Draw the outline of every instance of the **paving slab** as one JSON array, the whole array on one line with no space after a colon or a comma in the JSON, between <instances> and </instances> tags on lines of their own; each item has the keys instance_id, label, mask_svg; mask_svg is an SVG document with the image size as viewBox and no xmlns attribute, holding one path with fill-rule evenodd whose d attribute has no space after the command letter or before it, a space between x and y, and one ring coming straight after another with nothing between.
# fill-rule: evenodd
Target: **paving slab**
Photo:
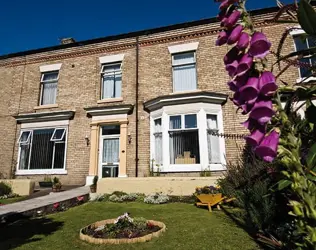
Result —
<instances>
[{"instance_id":1,"label":"paving slab","mask_svg":"<svg viewBox=\"0 0 316 250\"><path fill-rule=\"evenodd\" d=\"M32 199L22 201L2 206L0 206L0 217L10 213L21 213L29 211L34 209L41 208L48 205L51 205L57 202L61 202L67 200L80 196L87 195L90 191L90 187L86 186L85 186L77 188L66 191L55 193L51 193L47 195Z\"/></svg>"}]
</instances>

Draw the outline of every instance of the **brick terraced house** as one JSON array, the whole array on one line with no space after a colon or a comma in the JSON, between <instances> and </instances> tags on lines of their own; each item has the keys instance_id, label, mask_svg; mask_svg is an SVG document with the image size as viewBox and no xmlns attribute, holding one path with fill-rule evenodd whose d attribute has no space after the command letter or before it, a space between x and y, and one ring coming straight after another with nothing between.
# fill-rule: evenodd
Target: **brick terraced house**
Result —
<instances>
[{"instance_id":1,"label":"brick terraced house","mask_svg":"<svg viewBox=\"0 0 316 250\"><path fill-rule=\"evenodd\" d=\"M215 18L202 20L125 34L78 42L68 39L61 45L0 56L0 156L1 160L0 171L8 177L42 179L47 175L58 176L64 184L78 184L91 183L93 176L106 177L143 177L149 175L150 165L160 171L163 176L198 176L201 171L210 169L214 174L224 172L226 162L236 159L238 142L231 140L226 140L211 133L245 134L246 132L240 124L244 119L228 99L230 92L226 84L229 79L224 69L223 57L228 50L226 46L216 47L215 42L221 26ZM286 25L269 22L277 12L278 8L269 8L251 12L257 28L262 29L273 43L272 51L275 50ZM297 30L295 34L286 40L282 53L286 53L309 46L309 40L305 41L296 38L299 34ZM306 73L293 67L289 69L283 80L295 80L304 77ZM275 59L271 53L270 58Z\"/></svg>"}]
</instances>

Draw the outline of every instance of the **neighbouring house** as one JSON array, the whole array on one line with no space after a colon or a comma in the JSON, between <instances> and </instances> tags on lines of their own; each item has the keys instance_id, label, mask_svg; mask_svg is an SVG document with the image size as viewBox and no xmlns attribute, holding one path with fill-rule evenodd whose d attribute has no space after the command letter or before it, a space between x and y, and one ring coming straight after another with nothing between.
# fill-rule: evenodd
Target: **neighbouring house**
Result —
<instances>
[{"instance_id":1,"label":"neighbouring house","mask_svg":"<svg viewBox=\"0 0 316 250\"><path fill-rule=\"evenodd\" d=\"M240 124L244 119L228 99L230 92L227 86L228 78L224 68L223 57L228 50L226 46L216 47L215 42L221 27L216 17L192 22L78 42L70 38L65 39L61 45L0 56L0 136L2 140L0 146L0 172L8 176L41 180L47 175L57 175L64 184L78 184L91 183L93 176L97 175L101 178L112 177L141 177L148 176L151 167L165 176L198 176L202 170L209 170L215 175L224 171L226 162L235 160L238 152L237 145L243 146L243 141L229 140L213 135L218 133L235 134L243 134L248 133ZM276 51L281 36L287 26L283 24L277 24L270 21L279 8L269 8L251 12L257 28L262 29L273 43L272 51ZM308 39L299 39L300 31L296 31L286 39L282 53L286 54L294 50L312 46L313 41ZM291 67L283 77L284 81L292 81L306 77L307 72ZM313 58L302 58L304 62L312 63Z\"/></svg>"}]
</instances>

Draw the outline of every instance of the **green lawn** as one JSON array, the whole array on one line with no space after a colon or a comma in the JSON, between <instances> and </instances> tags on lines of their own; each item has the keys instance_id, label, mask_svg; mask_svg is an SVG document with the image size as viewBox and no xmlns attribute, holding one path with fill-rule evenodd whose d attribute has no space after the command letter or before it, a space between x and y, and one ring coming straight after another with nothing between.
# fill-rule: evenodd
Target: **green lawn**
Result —
<instances>
[{"instance_id":1,"label":"green lawn","mask_svg":"<svg viewBox=\"0 0 316 250\"><path fill-rule=\"evenodd\" d=\"M21 201L27 198L25 197L27 196L20 196L18 197L11 198L5 199L0 199L0 204L10 204L16 202Z\"/></svg>"},{"instance_id":2,"label":"green lawn","mask_svg":"<svg viewBox=\"0 0 316 250\"><path fill-rule=\"evenodd\" d=\"M160 205L152 205L141 203L119 203L93 202L76 207L64 212L48 216L45 218L40 218L18 222L10 226L6 226L0 229L0 249L28 249L32 250L37 249L88 249L111 249L115 250L132 249L155 249L160 250L167 249L230 250L250 250L259 249L256 244L245 231L237 226L221 211L215 211L211 214L205 209L200 209L190 204L176 203ZM125 212L129 212L133 216L143 217L164 222L167 226L167 230L162 236L147 243L140 243L128 245L92 245L84 242L79 239L79 229L93 222L110 218L115 218Z\"/></svg>"}]
</instances>

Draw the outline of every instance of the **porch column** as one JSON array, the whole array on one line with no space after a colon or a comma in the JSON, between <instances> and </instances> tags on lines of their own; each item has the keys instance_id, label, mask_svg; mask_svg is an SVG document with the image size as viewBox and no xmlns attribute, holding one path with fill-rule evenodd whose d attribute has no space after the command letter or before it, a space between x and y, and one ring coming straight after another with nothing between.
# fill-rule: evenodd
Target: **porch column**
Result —
<instances>
[{"instance_id":1,"label":"porch column","mask_svg":"<svg viewBox=\"0 0 316 250\"><path fill-rule=\"evenodd\" d=\"M90 159L89 172L89 176L93 176L98 175L98 154L99 136L99 126L97 125L92 125L91 128L90 150Z\"/></svg>"},{"instance_id":2,"label":"porch column","mask_svg":"<svg viewBox=\"0 0 316 250\"><path fill-rule=\"evenodd\" d=\"M119 165L119 173L118 177L127 177L127 157L126 153L127 147L127 122L124 122L120 124L120 142Z\"/></svg>"}]
</instances>

